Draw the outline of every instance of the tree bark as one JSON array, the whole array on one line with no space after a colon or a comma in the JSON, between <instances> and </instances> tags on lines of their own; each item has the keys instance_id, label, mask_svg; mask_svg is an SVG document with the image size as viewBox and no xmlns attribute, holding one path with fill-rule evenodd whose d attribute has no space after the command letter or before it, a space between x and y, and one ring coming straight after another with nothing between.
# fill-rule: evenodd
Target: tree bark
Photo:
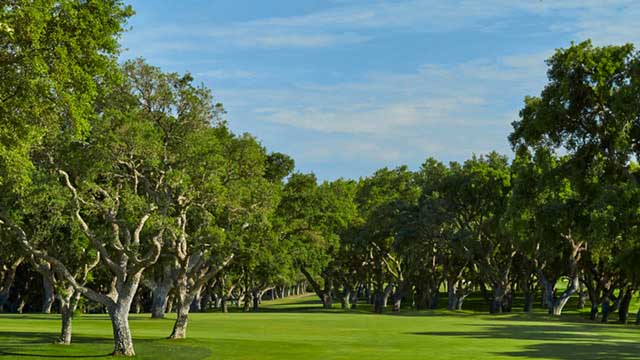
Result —
<instances>
[{"instance_id":1,"label":"tree bark","mask_svg":"<svg viewBox=\"0 0 640 360\"><path fill-rule=\"evenodd\" d=\"M503 287L501 286L495 286L493 289L493 295L491 304L490 309L490 313L495 314L502 313L502 309L503 299L505 295L505 291Z\"/></svg>"},{"instance_id":2,"label":"tree bark","mask_svg":"<svg viewBox=\"0 0 640 360\"><path fill-rule=\"evenodd\" d=\"M629 287L624 293L624 295L621 294L622 298L618 312L619 314L619 322L623 324L627 324L628 320L628 316L630 304L633 296L633 291Z\"/></svg>"},{"instance_id":3,"label":"tree bark","mask_svg":"<svg viewBox=\"0 0 640 360\"><path fill-rule=\"evenodd\" d=\"M114 340L114 349L112 353L113 356L135 356L135 353L128 320L130 301L125 301L109 307L109 313L112 324Z\"/></svg>"},{"instance_id":4,"label":"tree bark","mask_svg":"<svg viewBox=\"0 0 640 360\"><path fill-rule=\"evenodd\" d=\"M81 295L81 294L71 287L66 290L69 295L59 297L61 318L61 330L60 335L57 341L58 344L68 345L71 344L72 336L72 323L73 313L74 313Z\"/></svg>"},{"instance_id":5,"label":"tree bark","mask_svg":"<svg viewBox=\"0 0 640 360\"><path fill-rule=\"evenodd\" d=\"M190 308L189 306L190 302L185 302L185 304L182 304L178 307L177 316L171 335L168 337L171 339L185 339L187 333L188 317Z\"/></svg>"},{"instance_id":6,"label":"tree bark","mask_svg":"<svg viewBox=\"0 0 640 360\"><path fill-rule=\"evenodd\" d=\"M0 280L2 280L0 283L0 313L4 310L3 308L8 305L9 295L10 297L10 290L14 282L17 269L23 261L23 257L19 257L13 261L9 264L0 264Z\"/></svg>"},{"instance_id":7,"label":"tree bark","mask_svg":"<svg viewBox=\"0 0 640 360\"><path fill-rule=\"evenodd\" d=\"M43 287L43 300L41 312L45 314L50 314L51 312L52 306L55 300L54 291L54 287L52 282L49 277L49 276L42 275Z\"/></svg>"},{"instance_id":8,"label":"tree bark","mask_svg":"<svg viewBox=\"0 0 640 360\"><path fill-rule=\"evenodd\" d=\"M171 288L170 286L156 286L152 291L151 318L156 319L161 319L165 317L165 310L167 309L167 305L168 295Z\"/></svg>"},{"instance_id":9,"label":"tree bark","mask_svg":"<svg viewBox=\"0 0 640 360\"><path fill-rule=\"evenodd\" d=\"M202 311L201 305L202 297L202 291L200 288L193 296L193 300L191 301L190 308L190 312L198 312Z\"/></svg>"},{"instance_id":10,"label":"tree bark","mask_svg":"<svg viewBox=\"0 0 640 360\"><path fill-rule=\"evenodd\" d=\"M259 290L255 289L252 292L252 296L253 310L254 312L258 312L259 311L259 307L261 296L261 294Z\"/></svg>"},{"instance_id":11,"label":"tree bark","mask_svg":"<svg viewBox=\"0 0 640 360\"><path fill-rule=\"evenodd\" d=\"M331 291L332 285L331 280L327 277L325 277L324 290L320 285L306 269L305 267L301 267L300 269L303 274L307 279L318 296L321 300L324 309L330 309L332 306L332 295Z\"/></svg>"},{"instance_id":12,"label":"tree bark","mask_svg":"<svg viewBox=\"0 0 640 360\"><path fill-rule=\"evenodd\" d=\"M524 302L523 311L527 313L531 313L533 310L533 302L534 304L533 294L531 291L527 290L524 294Z\"/></svg>"}]
</instances>

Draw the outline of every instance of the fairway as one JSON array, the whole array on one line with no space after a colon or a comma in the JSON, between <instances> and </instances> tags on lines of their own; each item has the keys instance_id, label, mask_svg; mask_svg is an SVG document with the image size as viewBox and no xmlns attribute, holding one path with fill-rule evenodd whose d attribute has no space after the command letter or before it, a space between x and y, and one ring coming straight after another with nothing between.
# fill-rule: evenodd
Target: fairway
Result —
<instances>
[{"instance_id":1,"label":"fairway","mask_svg":"<svg viewBox=\"0 0 640 360\"><path fill-rule=\"evenodd\" d=\"M166 320L150 320L147 314L132 315L131 322L137 358L144 359L395 359L601 359L609 358L626 359L640 359L639 329L634 326L606 325L581 320L583 316L575 313L564 316L562 321L537 313L531 315L513 314L494 316L471 312L425 311L407 311L396 314L377 315L364 312L345 313L338 309L320 311L314 297L308 296L296 300L291 298L285 302L266 303L261 313L191 313L188 340L166 340L175 316L171 313ZM72 346L53 345L59 329L59 318L55 315L11 315L0 316L0 359L72 358L76 359L108 357L112 349L111 327L107 315L84 315L74 321L74 337Z\"/></svg>"}]
</instances>

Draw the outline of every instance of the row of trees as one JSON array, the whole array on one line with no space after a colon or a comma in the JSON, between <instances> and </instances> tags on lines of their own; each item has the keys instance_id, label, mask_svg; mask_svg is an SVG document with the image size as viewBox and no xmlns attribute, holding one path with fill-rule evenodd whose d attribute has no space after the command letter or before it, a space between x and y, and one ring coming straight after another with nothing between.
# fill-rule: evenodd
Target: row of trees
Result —
<instances>
[{"instance_id":1,"label":"row of trees","mask_svg":"<svg viewBox=\"0 0 640 360\"><path fill-rule=\"evenodd\" d=\"M9 1L0 4L0 232L4 250L0 254L0 306L26 301L34 292L44 297L43 311L50 309L53 297L62 316L61 343L71 343L71 315L84 299L110 314L115 342L114 355L135 355L128 320L129 312L144 302L154 317L162 317L169 306L178 312L169 338L186 338L189 311L212 303L224 309L230 300L256 311L264 294L284 296L285 289L313 290L328 309L337 299L345 309L355 307L365 297L381 313L390 301L393 312L404 306L435 309L445 288L448 309L461 309L470 292L481 292L492 314L512 310L514 297L523 296L525 311L530 311L539 293L552 314L559 316L572 294L591 302L591 317L606 320L616 310L624 323L640 279L640 239L638 232L640 193L637 160L640 148L640 58L631 45L595 48L588 41L556 52L549 60L549 82L539 97L527 98L510 139L516 154L513 162L495 152L448 165L429 158L416 172L404 167L380 170L358 181L341 179L319 183L313 174L293 173L294 161L284 154L268 152L253 136L232 134L224 120L224 107L214 102L210 90L193 84L192 76L167 73L140 60L117 64L118 39L131 10L119 1L41 0L31 2ZM37 272L39 281L26 281Z\"/></svg>"}]
</instances>

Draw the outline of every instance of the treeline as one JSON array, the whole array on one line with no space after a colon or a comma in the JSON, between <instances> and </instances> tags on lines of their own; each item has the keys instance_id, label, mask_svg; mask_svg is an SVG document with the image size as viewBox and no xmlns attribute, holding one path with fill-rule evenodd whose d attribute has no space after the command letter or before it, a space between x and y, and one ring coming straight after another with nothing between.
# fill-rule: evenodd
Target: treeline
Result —
<instances>
[{"instance_id":1,"label":"treeline","mask_svg":"<svg viewBox=\"0 0 640 360\"><path fill-rule=\"evenodd\" d=\"M118 38L132 10L118 1L40 0L31 2L11 1L0 3L0 215L0 308L11 311L58 311L62 314L61 343L70 344L72 314L78 309L107 312L112 322L116 355L135 355L127 316L132 311L147 311L157 318L172 310L178 313L170 338L186 338L189 312L217 308L225 312L230 302L246 310L258 310L261 300L314 291L327 309L338 300L346 310L368 300L375 311L437 308L443 288L449 310L462 309L469 293L481 293L491 314L513 311L514 297L522 296L525 311L531 311L536 298L542 298L552 315L560 315L570 296L578 295L580 304L591 304L591 318L607 322L614 311L625 324L640 278L640 190L637 158L640 151L640 55L630 46L593 47L589 41L557 51L548 61L549 82L539 96L527 98L509 139L517 156L511 161L494 152L464 161L445 164L429 157L416 172L405 167L380 169L367 178L318 182L314 175L294 172L294 161L285 154L267 151L251 134L233 134L226 125L224 106L215 102L209 89L195 84L190 74L165 73L139 59L117 64Z\"/></svg>"}]
</instances>

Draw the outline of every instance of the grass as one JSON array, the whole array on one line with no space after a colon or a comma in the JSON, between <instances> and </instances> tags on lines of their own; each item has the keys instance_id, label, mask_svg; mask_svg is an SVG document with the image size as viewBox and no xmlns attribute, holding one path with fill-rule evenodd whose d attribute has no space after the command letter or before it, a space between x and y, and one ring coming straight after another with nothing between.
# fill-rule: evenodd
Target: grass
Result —
<instances>
[{"instance_id":1,"label":"grass","mask_svg":"<svg viewBox=\"0 0 640 360\"><path fill-rule=\"evenodd\" d=\"M442 310L416 312L408 310L395 314L376 315L368 313L366 309L346 313L338 309L322 310L313 296L267 302L260 313L203 313L191 314L187 340L174 341L164 339L171 331L172 319L152 320L146 315L132 315L131 322L138 359L322 359L507 359L640 359L640 327L593 323L584 319L584 314L572 312L560 319L552 319L541 311L528 315L516 313L496 316L471 311L453 312ZM85 315L74 320L74 340L71 346L53 345L59 326L59 318L55 315L31 315L1 314L0 319L0 359L40 359L44 358L77 359L107 358L112 348L110 323L106 315Z\"/></svg>"}]
</instances>

